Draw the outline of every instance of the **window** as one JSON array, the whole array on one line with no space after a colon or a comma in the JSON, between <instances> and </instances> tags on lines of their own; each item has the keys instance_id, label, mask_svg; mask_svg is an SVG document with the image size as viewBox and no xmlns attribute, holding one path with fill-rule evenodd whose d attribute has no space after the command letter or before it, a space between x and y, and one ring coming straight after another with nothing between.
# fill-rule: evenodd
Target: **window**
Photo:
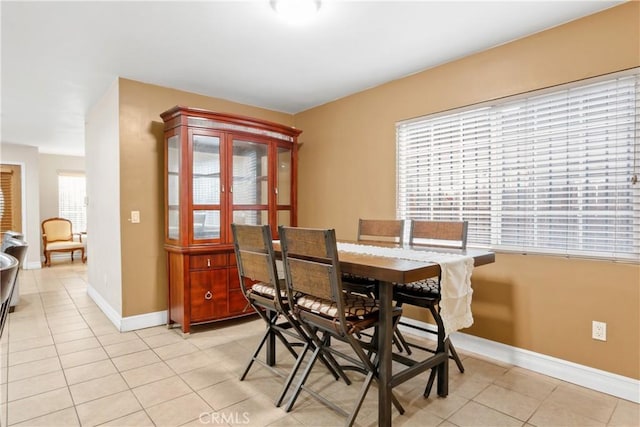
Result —
<instances>
[{"instance_id":1,"label":"window","mask_svg":"<svg viewBox=\"0 0 640 427\"><path fill-rule=\"evenodd\" d=\"M64 173L60 172L58 175L58 182L59 204L58 202L59 217L69 219L72 223L73 233L86 232L86 180L84 174L74 173Z\"/></svg>"},{"instance_id":2,"label":"window","mask_svg":"<svg viewBox=\"0 0 640 427\"><path fill-rule=\"evenodd\" d=\"M640 75L635 69L634 74L621 75L533 94L525 98L510 98L498 103L405 121L397 124L397 214L400 219L469 220L469 245L503 250L638 260L640 256L640 185L637 181L640 161Z\"/></svg>"}]
</instances>

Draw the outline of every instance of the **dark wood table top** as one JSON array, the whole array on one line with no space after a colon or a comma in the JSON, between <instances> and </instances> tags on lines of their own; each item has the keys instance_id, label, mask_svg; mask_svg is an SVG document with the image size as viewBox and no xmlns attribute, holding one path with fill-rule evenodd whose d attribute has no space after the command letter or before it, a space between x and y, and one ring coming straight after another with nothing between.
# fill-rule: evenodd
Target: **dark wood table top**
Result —
<instances>
[{"instance_id":1,"label":"dark wood table top","mask_svg":"<svg viewBox=\"0 0 640 427\"><path fill-rule=\"evenodd\" d=\"M438 276L441 267L435 262L419 261L383 256L339 251L339 259L342 272L387 282L408 283L420 280L425 278ZM440 252L444 254L459 254L473 257L475 267L495 262L495 253L488 250L469 248L465 250L453 249L446 249L417 245L405 245L401 248L427 252ZM279 241L274 241L274 249L277 253L281 251ZM380 243L376 246L387 247L401 247L393 244ZM353 241L340 241L344 243L359 244ZM368 243L362 246L373 246Z\"/></svg>"}]
</instances>

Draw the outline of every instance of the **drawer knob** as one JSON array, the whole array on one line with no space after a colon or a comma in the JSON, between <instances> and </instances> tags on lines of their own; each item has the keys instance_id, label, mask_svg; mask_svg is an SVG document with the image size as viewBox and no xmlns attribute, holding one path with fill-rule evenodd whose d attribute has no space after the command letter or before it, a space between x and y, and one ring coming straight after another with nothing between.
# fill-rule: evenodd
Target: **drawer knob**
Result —
<instances>
[{"instance_id":1,"label":"drawer knob","mask_svg":"<svg viewBox=\"0 0 640 427\"><path fill-rule=\"evenodd\" d=\"M210 258L207 258L207 267L211 267L211 262Z\"/></svg>"},{"instance_id":2,"label":"drawer knob","mask_svg":"<svg viewBox=\"0 0 640 427\"><path fill-rule=\"evenodd\" d=\"M212 295L211 291L207 291L205 295L205 299L207 300L211 300L212 299Z\"/></svg>"}]
</instances>

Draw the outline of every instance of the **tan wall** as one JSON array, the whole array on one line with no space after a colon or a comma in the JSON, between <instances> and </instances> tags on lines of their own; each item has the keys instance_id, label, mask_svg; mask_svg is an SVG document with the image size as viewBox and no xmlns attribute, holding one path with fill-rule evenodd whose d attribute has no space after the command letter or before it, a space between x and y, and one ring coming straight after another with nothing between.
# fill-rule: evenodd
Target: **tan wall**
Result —
<instances>
[{"instance_id":1,"label":"tan wall","mask_svg":"<svg viewBox=\"0 0 640 427\"><path fill-rule=\"evenodd\" d=\"M122 250L122 317L161 311L167 308L166 296L167 292L166 261L163 245L164 210L163 201L163 124L159 114L176 105L181 105L249 116L289 125L293 125L293 116L285 114L181 91L120 78L120 194L120 206ZM140 224L133 224L127 220L132 210L140 210L141 220Z\"/></svg>"},{"instance_id":2,"label":"tan wall","mask_svg":"<svg viewBox=\"0 0 640 427\"><path fill-rule=\"evenodd\" d=\"M294 124L303 131L299 156L299 226L334 226L340 238L355 238L358 217L395 218L395 122L401 120L630 68L640 66L640 4L634 1L562 26L389 83L298 114ZM477 269L473 274L476 322L468 333L633 378L640 379L640 269L637 265L525 255L499 254L495 264ZM608 322L608 341L600 343L590 338L591 319ZM424 319L423 313L413 311L412 316Z\"/></svg>"}]
</instances>

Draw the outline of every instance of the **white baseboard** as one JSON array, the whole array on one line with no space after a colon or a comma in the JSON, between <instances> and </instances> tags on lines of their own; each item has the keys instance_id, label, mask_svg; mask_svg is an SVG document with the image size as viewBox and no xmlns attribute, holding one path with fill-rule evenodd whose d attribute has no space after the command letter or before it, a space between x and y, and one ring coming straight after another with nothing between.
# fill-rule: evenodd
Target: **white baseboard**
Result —
<instances>
[{"instance_id":1,"label":"white baseboard","mask_svg":"<svg viewBox=\"0 0 640 427\"><path fill-rule=\"evenodd\" d=\"M616 374L519 348L467 334L456 332L451 335L456 348L481 355L489 358L533 371L568 382L634 402L640 404L640 381ZM402 332L431 339L435 337L425 332L403 326L399 326ZM427 323L403 317L403 322L431 330L435 330L435 326Z\"/></svg>"},{"instance_id":2,"label":"white baseboard","mask_svg":"<svg viewBox=\"0 0 640 427\"><path fill-rule=\"evenodd\" d=\"M116 327L120 332L121 330L122 318L120 313L117 312L91 285L87 285L87 292L89 296L98 306L107 317Z\"/></svg>"},{"instance_id":3,"label":"white baseboard","mask_svg":"<svg viewBox=\"0 0 640 427\"><path fill-rule=\"evenodd\" d=\"M146 313L141 315L130 316L122 318L120 331L124 332L167 324L167 311Z\"/></svg>"},{"instance_id":4,"label":"white baseboard","mask_svg":"<svg viewBox=\"0 0 640 427\"><path fill-rule=\"evenodd\" d=\"M28 262L23 264L23 269L27 270L36 269L41 269L42 267L42 263L40 262L34 261L36 262L31 261L33 262Z\"/></svg>"},{"instance_id":5,"label":"white baseboard","mask_svg":"<svg viewBox=\"0 0 640 427\"><path fill-rule=\"evenodd\" d=\"M142 314L133 316L123 317L115 310L108 303L93 287L87 285L87 291L89 296L93 300L120 332L126 332L150 327L162 325L167 323L167 311L162 311Z\"/></svg>"}]
</instances>

